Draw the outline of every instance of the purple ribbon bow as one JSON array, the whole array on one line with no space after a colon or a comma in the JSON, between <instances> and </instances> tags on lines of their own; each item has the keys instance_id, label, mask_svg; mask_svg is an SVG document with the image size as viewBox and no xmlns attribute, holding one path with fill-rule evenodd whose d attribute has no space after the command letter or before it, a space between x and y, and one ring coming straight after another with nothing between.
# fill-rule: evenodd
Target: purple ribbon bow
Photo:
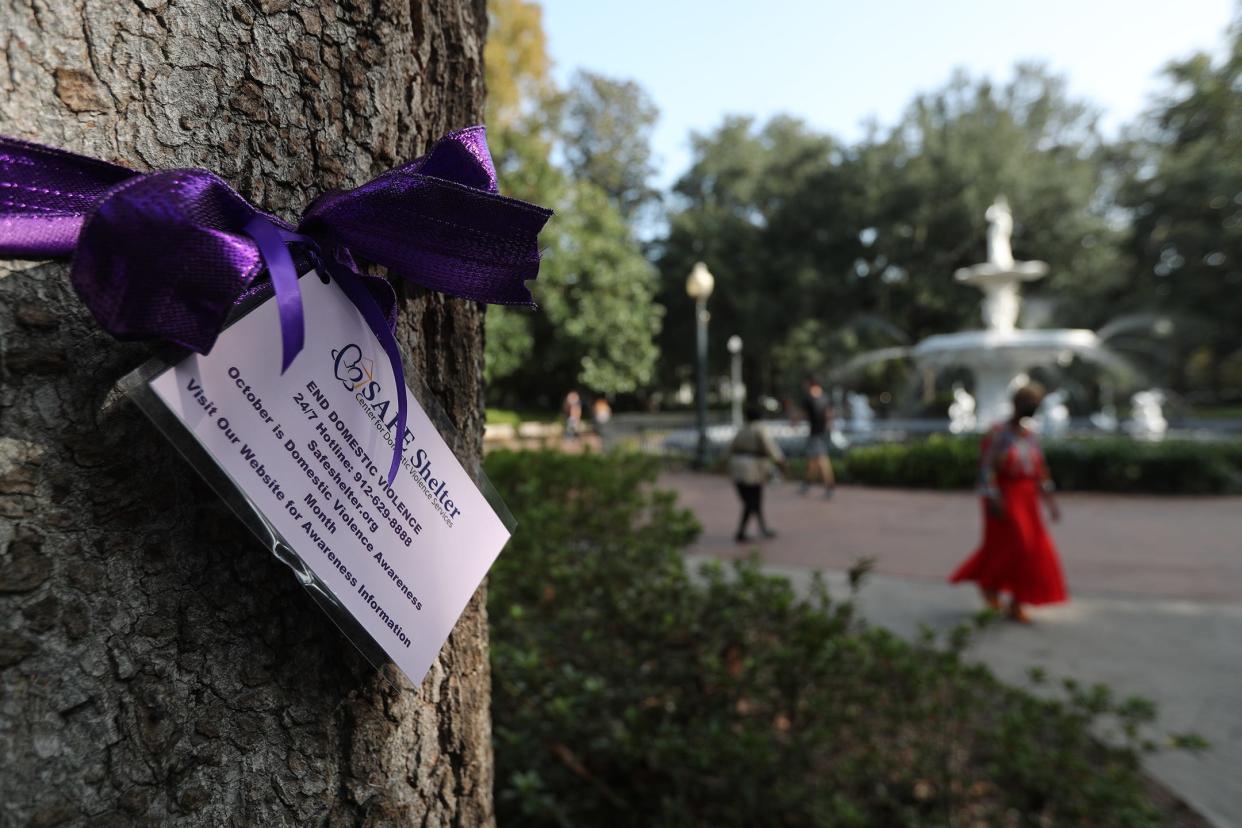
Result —
<instances>
[{"instance_id":1,"label":"purple ribbon bow","mask_svg":"<svg viewBox=\"0 0 1242 828\"><path fill-rule=\"evenodd\" d=\"M359 274L353 256L385 266L391 272L420 285L460 297L496 304L534 305L524 281L537 278L539 263L537 236L552 211L500 196L482 125L445 135L425 157L390 171L353 190L326 192L305 209L297 228L252 206L214 173L196 168L143 173L64 151L0 136L0 258L73 258L70 280L104 330L122 340L163 340L208 354L235 303L268 286L255 280L266 267L280 316L283 374L304 346L304 323L294 250L304 264L328 270L360 311L388 356L395 377L398 406L394 454L387 478L390 486L400 465L406 422L405 382L394 336L396 297L386 280Z\"/></svg>"}]
</instances>

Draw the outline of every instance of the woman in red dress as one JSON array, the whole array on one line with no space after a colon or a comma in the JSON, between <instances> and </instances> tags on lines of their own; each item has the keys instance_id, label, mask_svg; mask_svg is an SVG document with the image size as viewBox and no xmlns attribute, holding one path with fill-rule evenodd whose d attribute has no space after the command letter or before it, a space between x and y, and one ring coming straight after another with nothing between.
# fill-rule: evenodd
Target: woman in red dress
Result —
<instances>
[{"instance_id":1,"label":"woman in red dress","mask_svg":"<svg viewBox=\"0 0 1242 828\"><path fill-rule=\"evenodd\" d=\"M988 606L999 611L1001 593L1010 593L1009 615L1018 622L1030 623L1023 606L1064 602L1068 596L1060 562L1039 510L1041 498L1054 522L1060 517L1045 459L1035 435L1025 423L1036 413L1043 396L1043 388L1033 384L1019 389L1013 397L1013 418L992 428L981 443L980 491L983 496L984 528L982 546L950 577L950 582L976 581Z\"/></svg>"}]
</instances>

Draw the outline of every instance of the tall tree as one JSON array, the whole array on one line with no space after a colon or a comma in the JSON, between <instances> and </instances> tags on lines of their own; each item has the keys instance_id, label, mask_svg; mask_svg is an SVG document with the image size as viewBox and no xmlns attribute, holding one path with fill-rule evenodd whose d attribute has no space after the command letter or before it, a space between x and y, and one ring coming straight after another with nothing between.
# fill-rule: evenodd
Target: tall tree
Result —
<instances>
[{"instance_id":1,"label":"tall tree","mask_svg":"<svg viewBox=\"0 0 1242 828\"><path fill-rule=\"evenodd\" d=\"M824 291L830 290L853 256L861 212L843 149L832 138L818 134L796 119L781 116L758 128L750 117L729 117L713 132L692 136L694 160L674 189L683 208L670 215L668 235L658 247L662 286L659 298L669 313L660 339L666 359L661 369L666 383L686 377L691 366L694 319L683 286L694 261L704 260L718 280L711 300L711 353L722 356L726 339L734 333L742 337L750 387L772 390L781 378L772 353L794 327L825 312ZM820 255L844 244L845 252ZM803 209L813 204L819 208L813 213Z\"/></svg>"},{"instance_id":2,"label":"tall tree","mask_svg":"<svg viewBox=\"0 0 1242 828\"><path fill-rule=\"evenodd\" d=\"M569 173L574 179L589 181L605 193L627 221L633 221L643 208L658 198L658 192L651 187L650 180L655 172L651 151L651 132L658 116L658 109L644 90L635 81L614 79L581 69L575 75L567 92L560 128Z\"/></svg>"},{"instance_id":3,"label":"tall tree","mask_svg":"<svg viewBox=\"0 0 1242 828\"><path fill-rule=\"evenodd\" d=\"M424 684L414 687L391 667L375 670L358 655L285 568L262 548L132 405L115 395L114 382L149 356L146 346L118 344L102 333L70 289L65 265L7 263L0 272L0 550L0 822L9 825L479 825L493 822L486 620L481 593L474 598ZM485 9L482 0L435 3L201 0L177 2L45 4L0 0L0 124L5 132L145 169L198 165L217 171L254 204L291 217L321 190L355 185L418 153L437 135L480 119ZM460 431L455 449L468 465L477 461L481 442L482 312L475 304L398 286L403 295L398 336L412 376L421 376Z\"/></svg>"},{"instance_id":4,"label":"tall tree","mask_svg":"<svg viewBox=\"0 0 1242 828\"><path fill-rule=\"evenodd\" d=\"M509 379L529 397L542 391L545 401L575 384L607 396L632 393L651 384L658 355L655 338L660 329L663 309L655 304L656 272L643 255L631 229L603 191L586 181L567 184L563 197L555 202L561 206L560 223L545 234L549 246L536 295L542 307L539 315L532 318L533 352L538 358L520 367Z\"/></svg>"},{"instance_id":5,"label":"tall tree","mask_svg":"<svg viewBox=\"0 0 1242 828\"><path fill-rule=\"evenodd\" d=\"M632 393L651 384L658 356L655 336L659 333L663 310L655 304L656 272L644 256L632 230L604 192L587 181L572 182L558 175L550 179L557 184L539 196L540 203L554 205L559 214L554 224L543 232L544 258L539 278L531 289L540 306L536 311L498 307L488 309L487 376L493 400L520 407L553 405L569 388L580 387L608 396Z\"/></svg>"},{"instance_id":6,"label":"tall tree","mask_svg":"<svg viewBox=\"0 0 1242 828\"><path fill-rule=\"evenodd\" d=\"M489 38L485 53L486 114L494 160L503 191L521 199L552 205L564 187L563 175L551 164L552 132L556 118L557 94L550 74L551 64L542 23L542 7L532 0L488 0ZM497 398L496 385L520 371L530 358L534 346L533 315L529 310L494 306L487 309L486 378L493 399Z\"/></svg>"},{"instance_id":7,"label":"tall tree","mask_svg":"<svg viewBox=\"0 0 1242 828\"><path fill-rule=\"evenodd\" d=\"M505 193L530 201L537 201L560 187L560 177L550 160L555 125L559 115L559 96L550 74L551 64L542 23L542 8L532 0L490 0L488 4L489 36L485 53L486 119L493 156Z\"/></svg>"},{"instance_id":8,"label":"tall tree","mask_svg":"<svg viewBox=\"0 0 1242 828\"><path fill-rule=\"evenodd\" d=\"M490 31L485 51L487 90L487 119L490 128L496 131L511 130L522 120L532 115L535 108L549 100L554 94L550 74L551 64L542 23L542 7L532 0L489 0Z\"/></svg>"},{"instance_id":9,"label":"tall tree","mask_svg":"<svg viewBox=\"0 0 1242 828\"><path fill-rule=\"evenodd\" d=\"M607 396L632 392L650 382L658 355L653 338L660 325L661 311L653 302L656 278L622 209L623 198L639 198L638 190L621 188L612 192L590 177L576 177L552 162L558 150L567 157L579 157L575 138L565 133L561 114L567 107L580 113L570 120L600 128L601 119L613 117L613 97L592 99L595 114L588 117L574 94L564 95L552 84L538 5L524 0L492 0L489 9L498 42L523 45L489 50L486 69L489 92L488 115L504 125L496 142L498 170L505 192L554 207L560 215L541 236L545 263L532 289L540 308L535 312L494 306L488 310L487 373L490 400L522 407L555 405L568 388L579 386ZM607 81L622 90L621 100L649 105L636 85ZM646 132L629 133L644 145L626 149L626 158L649 158ZM606 171L605 159L596 159L595 169ZM644 187L649 171L641 175Z\"/></svg>"},{"instance_id":10,"label":"tall tree","mask_svg":"<svg viewBox=\"0 0 1242 828\"><path fill-rule=\"evenodd\" d=\"M1122 202L1134 218L1127 245L1135 263L1132 277L1113 297L1121 308L1155 308L1174 317L1173 342L1179 352L1166 379L1177 390L1211 399L1242 397L1242 274L1242 19L1231 30L1226 54L1219 61L1204 53L1171 64L1165 73L1170 87L1155 103L1132 143Z\"/></svg>"}]
</instances>

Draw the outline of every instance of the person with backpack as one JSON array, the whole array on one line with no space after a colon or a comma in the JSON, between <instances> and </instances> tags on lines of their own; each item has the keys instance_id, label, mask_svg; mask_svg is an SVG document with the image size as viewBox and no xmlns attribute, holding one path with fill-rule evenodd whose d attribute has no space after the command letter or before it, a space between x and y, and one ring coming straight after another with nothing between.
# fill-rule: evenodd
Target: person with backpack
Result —
<instances>
[{"instance_id":1,"label":"person with backpack","mask_svg":"<svg viewBox=\"0 0 1242 828\"><path fill-rule=\"evenodd\" d=\"M784 455L761 423L762 409L755 403L748 403L744 408L744 424L738 431L729 447L729 469L742 505L741 515L735 539L739 543L749 540L746 530L752 517L756 518L762 538L773 538L777 534L768 527L762 509L763 488L772 477L774 466L784 467Z\"/></svg>"}]
</instances>

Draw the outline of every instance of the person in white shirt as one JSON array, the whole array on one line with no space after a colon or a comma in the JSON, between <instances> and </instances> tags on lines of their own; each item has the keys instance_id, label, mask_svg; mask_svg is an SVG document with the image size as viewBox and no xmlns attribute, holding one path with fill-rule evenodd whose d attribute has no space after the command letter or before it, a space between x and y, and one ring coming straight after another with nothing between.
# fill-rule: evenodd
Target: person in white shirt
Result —
<instances>
[{"instance_id":1,"label":"person in white shirt","mask_svg":"<svg viewBox=\"0 0 1242 828\"><path fill-rule=\"evenodd\" d=\"M772 475L774 464L784 467L784 455L760 422L761 410L757 404L749 403L744 408L745 423L739 430L729 447L729 470L742 503L742 512L735 540L740 543L748 540L746 529L752 517L756 517L762 537L769 538L774 537L776 533L768 528L762 510L762 500L763 488Z\"/></svg>"}]
</instances>

